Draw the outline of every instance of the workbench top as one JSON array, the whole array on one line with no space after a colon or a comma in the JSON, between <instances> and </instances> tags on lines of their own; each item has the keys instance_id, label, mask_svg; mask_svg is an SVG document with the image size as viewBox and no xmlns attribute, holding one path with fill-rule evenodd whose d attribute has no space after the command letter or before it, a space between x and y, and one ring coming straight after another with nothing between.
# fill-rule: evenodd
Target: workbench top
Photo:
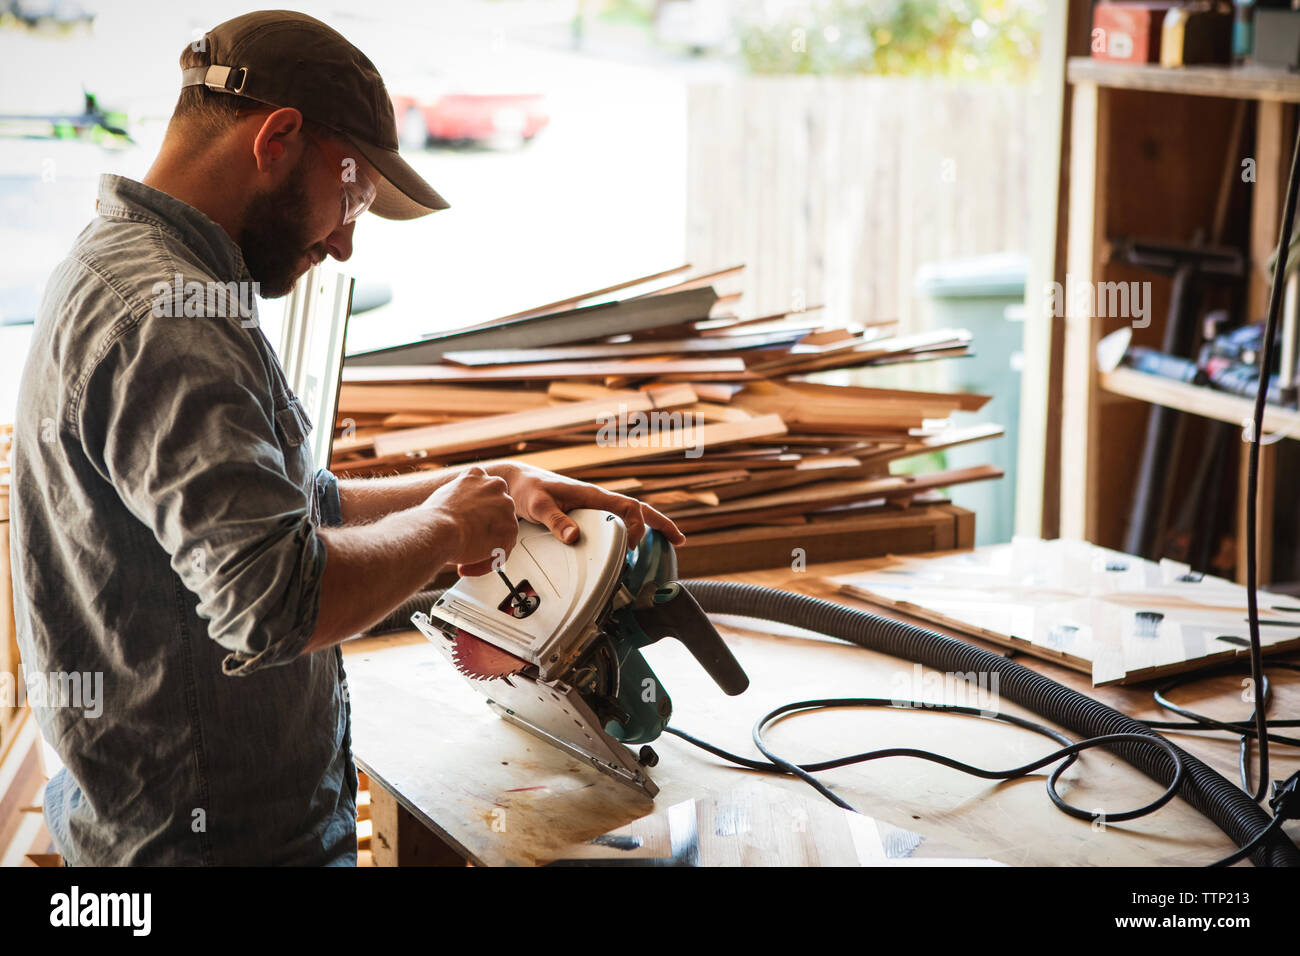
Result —
<instances>
[{"instance_id":1,"label":"workbench top","mask_svg":"<svg viewBox=\"0 0 1300 956\"><path fill-rule=\"evenodd\" d=\"M353 748L359 767L464 860L485 865L531 865L572 856L594 838L690 799L715 796L756 781L817 801L821 798L800 780L739 769L668 734L653 743L661 761L649 772L661 790L654 802L503 721L417 631L351 641L344 648L353 713ZM818 776L854 807L886 823L924 836L915 858L988 858L1011 865L1203 865L1236 849L1219 829L1179 799L1149 816L1115 825L1077 820L1058 811L1046 797L1045 771L1011 782L984 781L922 760L892 758L829 771ZM714 619L752 681L748 691L735 698L725 696L679 643L666 639L643 652L674 701L672 725L735 753L758 756L751 743L751 726L760 715L783 703L812 697L869 696L935 700L940 676L898 659L774 624L741 618ZM928 748L989 769L1014 768L1056 748L1051 740L1004 724L930 712L866 708L823 712L780 722L769 730L769 744L788 759L806 762L888 746ZM1062 777L1061 794L1076 806L1114 812L1147 804L1163 788L1106 751L1092 748ZM860 570L862 560L730 575L723 578L791 590L867 608L839 594L829 578ZM1149 685L1093 689L1083 675L1043 661L1017 656L1019 662L1138 718L1173 718L1155 707ZM1178 702L1212 716L1237 720L1247 717L1240 676L1225 676L1197 682L1177 691ZM1224 734L1166 732L1170 738L1236 783L1238 741ZM1300 675L1279 669L1273 678L1275 716L1300 712ZM1295 749L1275 745L1270 751L1274 780L1300 769ZM1042 720L1019 706L1002 700L1002 711Z\"/></svg>"}]
</instances>

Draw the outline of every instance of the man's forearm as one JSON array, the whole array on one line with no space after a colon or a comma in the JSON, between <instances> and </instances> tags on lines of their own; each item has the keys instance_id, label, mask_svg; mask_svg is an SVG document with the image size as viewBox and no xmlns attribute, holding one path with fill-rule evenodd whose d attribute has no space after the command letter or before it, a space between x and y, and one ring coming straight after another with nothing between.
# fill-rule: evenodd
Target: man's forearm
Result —
<instances>
[{"instance_id":1,"label":"man's forearm","mask_svg":"<svg viewBox=\"0 0 1300 956\"><path fill-rule=\"evenodd\" d=\"M375 521L398 512L418 506L440 487L459 474L463 466L394 476L339 480L338 487L344 525ZM484 467L488 473L508 478L509 465L504 463Z\"/></svg>"},{"instance_id":2,"label":"man's forearm","mask_svg":"<svg viewBox=\"0 0 1300 956\"><path fill-rule=\"evenodd\" d=\"M309 653L341 642L374 625L434 577L451 559L459 533L453 521L443 514L418 506L356 527L322 528L316 530L327 547L326 565L321 585L321 601L315 630L307 648Z\"/></svg>"}]
</instances>

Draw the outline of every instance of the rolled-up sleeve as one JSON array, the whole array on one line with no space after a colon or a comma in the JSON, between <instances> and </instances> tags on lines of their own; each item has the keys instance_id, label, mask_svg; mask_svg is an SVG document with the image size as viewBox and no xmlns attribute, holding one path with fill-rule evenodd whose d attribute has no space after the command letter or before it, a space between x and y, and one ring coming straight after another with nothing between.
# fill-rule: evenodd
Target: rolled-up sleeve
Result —
<instances>
[{"instance_id":1,"label":"rolled-up sleeve","mask_svg":"<svg viewBox=\"0 0 1300 956\"><path fill-rule=\"evenodd\" d=\"M316 532L311 494L290 478L279 440L267 370L256 349L240 335L256 334L217 319L146 319L116 339L87 378L78 409L82 444L130 511L151 531L186 588L197 596L197 613L208 622L209 637L231 652L223 661L224 673L242 675L291 660L303 652L316 626L327 548Z\"/></svg>"}]
</instances>

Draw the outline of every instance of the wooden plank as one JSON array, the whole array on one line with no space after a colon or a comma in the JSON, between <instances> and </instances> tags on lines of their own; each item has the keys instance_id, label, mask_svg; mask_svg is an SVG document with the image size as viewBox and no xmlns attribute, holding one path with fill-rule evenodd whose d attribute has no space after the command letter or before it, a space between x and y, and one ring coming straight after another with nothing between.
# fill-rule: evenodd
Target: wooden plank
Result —
<instances>
[{"instance_id":1,"label":"wooden plank","mask_svg":"<svg viewBox=\"0 0 1300 956\"><path fill-rule=\"evenodd\" d=\"M437 414L396 413L383 418L378 424L383 429L394 429L439 424L446 424L459 421L463 421L472 416Z\"/></svg>"},{"instance_id":2,"label":"wooden plank","mask_svg":"<svg viewBox=\"0 0 1300 956\"><path fill-rule=\"evenodd\" d=\"M859 356L864 352L871 352L866 343L879 341L875 339L860 337L845 338L823 345L810 345L793 348L776 357L768 359L759 358L749 361L750 370L770 376L792 373L796 369L814 367L822 361L849 353ZM867 356L873 358L878 354L894 354L888 350Z\"/></svg>"},{"instance_id":3,"label":"wooden plank","mask_svg":"<svg viewBox=\"0 0 1300 956\"><path fill-rule=\"evenodd\" d=\"M828 481L816 486L776 492L728 502L712 508L675 512L674 517L688 518L761 508L765 510L793 509L804 512L816 510L851 501L912 495L920 491L1001 477L1002 471L990 465L981 465L968 468L948 470L917 476L893 476L871 479Z\"/></svg>"},{"instance_id":4,"label":"wooden plank","mask_svg":"<svg viewBox=\"0 0 1300 956\"><path fill-rule=\"evenodd\" d=\"M679 572L682 577L695 577L766 568L808 566L817 563L932 550L943 550L956 546L959 516L974 514L948 506L929 506L901 510L882 506L871 513L845 516L827 515L786 528L740 526L724 530L693 533L676 550Z\"/></svg>"},{"instance_id":5,"label":"wooden plank","mask_svg":"<svg viewBox=\"0 0 1300 956\"><path fill-rule=\"evenodd\" d=\"M697 449L705 453L709 447L752 438L783 434L786 430L784 422L777 415L768 415L741 422L725 422L659 432L646 436L644 442L635 444L581 446L514 456L510 459L558 472L597 467L617 462Z\"/></svg>"},{"instance_id":6,"label":"wooden plank","mask_svg":"<svg viewBox=\"0 0 1300 956\"><path fill-rule=\"evenodd\" d=\"M807 312L820 310L820 305L797 313L783 312L749 318L715 319L694 323L692 331L704 338L721 337L772 332L797 332L804 335L813 333L824 326L822 321L802 318ZM871 327L869 323L865 327Z\"/></svg>"},{"instance_id":7,"label":"wooden plank","mask_svg":"<svg viewBox=\"0 0 1300 956\"><path fill-rule=\"evenodd\" d=\"M696 288L707 285L711 285L717 281L738 276L745 271L744 263L737 265L703 274L670 286L634 297L640 298L646 295L678 291Z\"/></svg>"},{"instance_id":8,"label":"wooden plank","mask_svg":"<svg viewBox=\"0 0 1300 956\"><path fill-rule=\"evenodd\" d=\"M378 429L368 428L356 430L351 436L345 435L336 436L331 449L331 456L341 460L361 452L373 449L376 435L384 433Z\"/></svg>"},{"instance_id":9,"label":"wooden plank","mask_svg":"<svg viewBox=\"0 0 1300 956\"><path fill-rule=\"evenodd\" d=\"M339 414L354 414L371 412L398 413L462 412L473 408L477 414L516 411L526 408L545 407L551 403L547 393L539 390L473 388L450 386L413 384L401 385L362 384L345 384L340 388Z\"/></svg>"},{"instance_id":10,"label":"wooden plank","mask_svg":"<svg viewBox=\"0 0 1300 956\"><path fill-rule=\"evenodd\" d=\"M638 479L638 484L647 490L658 490L683 487L710 487L716 485L725 485L749 478L753 473L744 469L730 469L727 470L665 476L657 478L648 478Z\"/></svg>"},{"instance_id":11,"label":"wooden plank","mask_svg":"<svg viewBox=\"0 0 1300 956\"><path fill-rule=\"evenodd\" d=\"M554 401L576 401L600 399L604 398L613 399L630 396L643 392L653 395L661 391L671 394L677 394L675 390L683 383L659 384L654 382L639 389L617 389L593 382L557 380L549 384L546 395ZM692 386L697 396L704 399L699 387Z\"/></svg>"},{"instance_id":12,"label":"wooden plank","mask_svg":"<svg viewBox=\"0 0 1300 956\"><path fill-rule=\"evenodd\" d=\"M781 380L778 386L791 392L816 398L824 402L856 402L890 400L933 402L940 405L950 405L959 410L972 412L981 410L990 400L991 396L968 392L930 392L921 390L880 388L848 385L832 385L796 380ZM748 390L754 386L745 386Z\"/></svg>"},{"instance_id":13,"label":"wooden plank","mask_svg":"<svg viewBox=\"0 0 1300 956\"><path fill-rule=\"evenodd\" d=\"M668 356L739 352L790 344L797 340L798 333L768 333L759 335L707 338L669 339L649 341L606 342L590 344L557 346L538 349L456 350L445 352L444 361L468 367L473 367L544 362L562 362L628 358L636 356Z\"/></svg>"},{"instance_id":14,"label":"wooden plank","mask_svg":"<svg viewBox=\"0 0 1300 956\"><path fill-rule=\"evenodd\" d=\"M722 383L700 382L689 382L701 400L714 403L725 404L731 402L735 394L740 386Z\"/></svg>"},{"instance_id":15,"label":"wooden plank","mask_svg":"<svg viewBox=\"0 0 1300 956\"><path fill-rule=\"evenodd\" d=\"M589 300L643 284L671 277L686 271L691 267L688 263L674 268L628 280L601 288L494 319L466 328L475 329L497 325L511 320L542 315L563 309L575 307L585 303ZM655 290L655 292L673 291L672 287Z\"/></svg>"},{"instance_id":16,"label":"wooden plank","mask_svg":"<svg viewBox=\"0 0 1300 956\"><path fill-rule=\"evenodd\" d=\"M906 447L887 450L876 454L864 455L861 461L875 465L880 465L914 456L1000 436L1005 432L1000 425L982 424L965 428L955 428L939 434L926 437L917 442Z\"/></svg>"},{"instance_id":17,"label":"wooden plank","mask_svg":"<svg viewBox=\"0 0 1300 956\"><path fill-rule=\"evenodd\" d=\"M764 381L750 384L736 394L732 403L757 411L781 414L791 426L804 425L808 430L860 432L883 428L904 430L921 427L925 419L945 418L969 403L956 395L946 396L939 393L923 393L914 398L905 397L905 393L880 390L888 393L874 396L839 396L808 393L771 382Z\"/></svg>"},{"instance_id":18,"label":"wooden plank","mask_svg":"<svg viewBox=\"0 0 1300 956\"><path fill-rule=\"evenodd\" d=\"M644 483L637 479L628 477L592 482L608 491L622 494L633 495L637 494L644 490Z\"/></svg>"},{"instance_id":19,"label":"wooden plank","mask_svg":"<svg viewBox=\"0 0 1300 956\"><path fill-rule=\"evenodd\" d=\"M788 488L831 480L843 480L869 477L874 473L853 457L839 458L827 456L823 458L808 457L791 469L775 470L760 475L750 474L729 484L721 484L710 488L720 500L735 500Z\"/></svg>"},{"instance_id":20,"label":"wooden plank","mask_svg":"<svg viewBox=\"0 0 1300 956\"><path fill-rule=\"evenodd\" d=\"M560 378L599 379L615 376L625 376L638 379L674 376L707 378L719 375L744 378L746 370L743 360L731 358L712 358L657 361L629 360L610 360L599 362L553 362L484 367L471 369L445 365L402 365L345 367L342 374L345 383L458 383L520 381L549 381Z\"/></svg>"},{"instance_id":21,"label":"wooden plank","mask_svg":"<svg viewBox=\"0 0 1300 956\"><path fill-rule=\"evenodd\" d=\"M577 342L686 322L706 317L718 297L711 287L658 295L643 299L610 302L558 313L517 319L480 329L444 333L406 344L348 355L345 362L345 374L348 367L424 364L439 362L445 351L455 349L530 348Z\"/></svg>"},{"instance_id":22,"label":"wooden plank","mask_svg":"<svg viewBox=\"0 0 1300 956\"><path fill-rule=\"evenodd\" d=\"M377 457L423 450L434 456L477 449L542 436L579 425L595 429L601 421L617 420L630 412L643 412L693 404L697 396L689 386L676 386L673 394L660 393L658 399L642 391L616 398L569 403L492 416L486 416L457 424L431 426L383 433L373 439Z\"/></svg>"},{"instance_id":23,"label":"wooden plank","mask_svg":"<svg viewBox=\"0 0 1300 956\"><path fill-rule=\"evenodd\" d=\"M766 374L809 374L813 372L864 366L876 367L892 364L903 364L959 356L969 353L969 333L962 337L949 338L928 346L902 347L886 349L876 348L874 342L847 349L830 349L826 354L804 357L798 362L784 363L774 368L753 367L750 371L760 371Z\"/></svg>"},{"instance_id":24,"label":"wooden plank","mask_svg":"<svg viewBox=\"0 0 1300 956\"><path fill-rule=\"evenodd\" d=\"M686 489L672 489L645 493L638 496L642 501L662 511L679 504L698 505L715 505L719 503L719 499L716 493L706 489L702 490Z\"/></svg>"},{"instance_id":25,"label":"wooden plank","mask_svg":"<svg viewBox=\"0 0 1300 956\"><path fill-rule=\"evenodd\" d=\"M644 477L655 475L687 475L709 470L730 471L741 465L747 470L786 469L799 462L801 455L786 454L767 459L762 459L713 456L686 461L640 461L576 469L570 473L587 481L621 476L630 470Z\"/></svg>"},{"instance_id":26,"label":"wooden plank","mask_svg":"<svg viewBox=\"0 0 1300 956\"><path fill-rule=\"evenodd\" d=\"M725 405L708 402L697 402L685 407L683 411L691 413L706 421L742 421L754 417L753 413L741 408L733 408ZM683 384L682 387L692 388L689 384Z\"/></svg>"}]
</instances>

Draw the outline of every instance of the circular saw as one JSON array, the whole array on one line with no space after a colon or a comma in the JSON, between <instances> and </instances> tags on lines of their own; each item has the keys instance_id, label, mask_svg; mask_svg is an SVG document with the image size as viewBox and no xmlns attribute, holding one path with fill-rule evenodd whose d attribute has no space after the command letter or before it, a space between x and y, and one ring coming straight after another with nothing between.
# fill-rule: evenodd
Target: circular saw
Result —
<instances>
[{"instance_id":1,"label":"circular saw","mask_svg":"<svg viewBox=\"0 0 1300 956\"><path fill-rule=\"evenodd\" d=\"M503 718L652 798L658 789L645 771L659 759L648 744L658 738L672 715L671 699L643 656L640 649L667 636L680 641L728 695L737 695L748 687L748 677L689 591L676 580L676 555L662 534L652 529L629 551L626 527L618 515L583 508L569 513L582 533L576 545L564 544L542 525L521 521L517 545L493 574L463 578L439 597L427 614L418 611L411 620Z\"/></svg>"}]
</instances>

